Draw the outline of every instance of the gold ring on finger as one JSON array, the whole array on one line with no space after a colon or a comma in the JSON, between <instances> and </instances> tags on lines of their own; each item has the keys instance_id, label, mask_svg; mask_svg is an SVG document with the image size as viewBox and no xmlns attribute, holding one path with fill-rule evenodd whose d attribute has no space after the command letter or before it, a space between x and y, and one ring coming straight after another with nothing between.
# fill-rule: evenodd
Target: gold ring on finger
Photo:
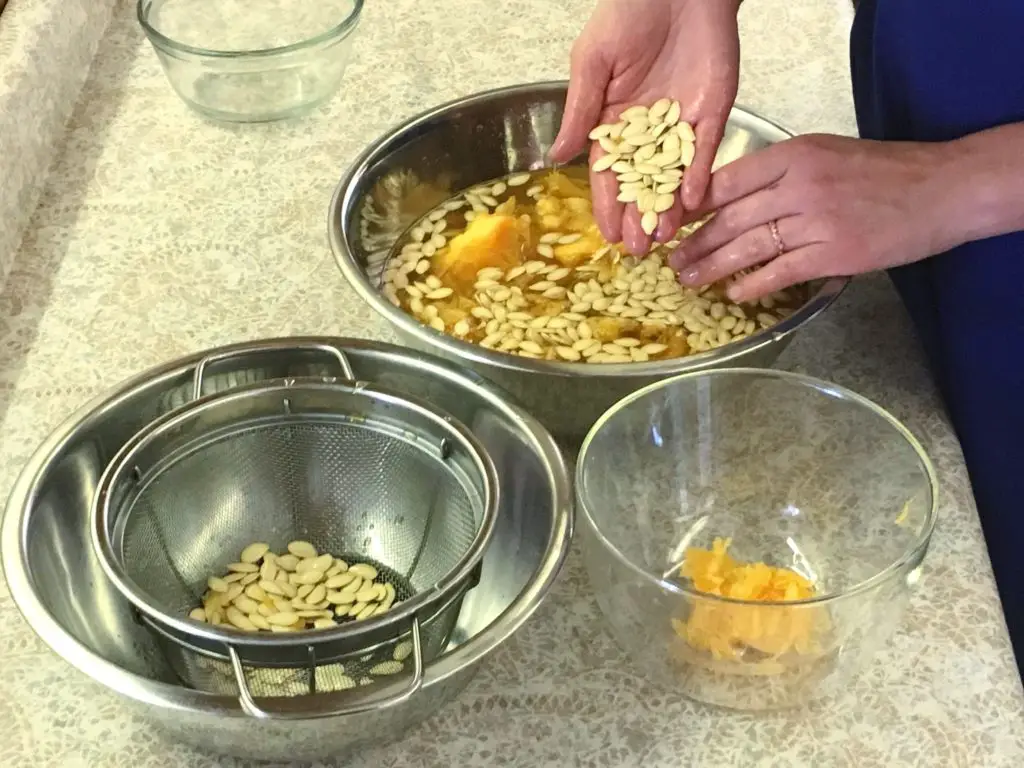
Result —
<instances>
[{"instance_id":1,"label":"gold ring on finger","mask_svg":"<svg viewBox=\"0 0 1024 768\"><path fill-rule=\"evenodd\" d=\"M785 244L780 234L776 220L772 220L768 222L768 226L776 251L775 257L782 256L785 251Z\"/></svg>"}]
</instances>

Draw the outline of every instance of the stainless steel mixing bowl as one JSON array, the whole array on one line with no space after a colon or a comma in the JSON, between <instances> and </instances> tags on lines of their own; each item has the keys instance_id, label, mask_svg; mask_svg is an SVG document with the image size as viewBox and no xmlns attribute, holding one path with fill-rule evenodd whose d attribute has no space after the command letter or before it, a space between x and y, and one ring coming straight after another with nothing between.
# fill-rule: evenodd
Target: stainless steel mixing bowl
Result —
<instances>
[{"instance_id":1,"label":"stainless steel mixing bowl","mask_svg":"<svg viewBox=\"0 0 1024 768\"><path fill-rule=\"evenodd\" d=\"M546 156L559 127L568 83L546 82L485 91L432 109L391 130L365 150L342 178L331 201L328 226L332 249L342 273L359 295L393 327L399 338L412 347L454 360L475 370L512 392L546 427L569 442L578 442L602 413L626 395L650 383L675 374L722 367L766 367L772 364L797 331L834 301L848 281L839 278L822 281L806 305L769 330L706 353L658 362L596 365L534 360L488 350L437 332L391 304L379 291L381 272L393 244L407 227L442 201L475 184L518 171L541 169L547 165ZM720 165L792 136L788 131L742 108L734 108L715 163Z\"/></svg>"},{"instance_id":2,"label":"stainless steel mixing bowl","mask_svg":"<svg viewBox=\"0 0 1024 768\"><path fill-rule=\"evenodd\" d=\"M400 737L410 726L432 714L462 690L479 664L525 622L548 592L566 556L572 529L571 496L567 469L553 441L535 419L508 402L504 394L486 382L443 361L425 358L389 345L356 340L295 338L237 345L212 351L225 357L208 371L204 393L268 378L332 375L333 362L310 348L331 343L345 352L357 377L396 391L414 392L460 420L475 434L495 464L502 492L496 529L485 553L479 584L467 596L447 652L425 668L421 689L401 704L338 717L324 717L332 694L275 699L289 711L287 719L256 719L244 713L236 698L197 691L180 685L151 633L138 621L131 607L107 579L89 542L89 513L94 489L109 460L132 435L159 415L191 399L194 370L206 352L145 372L84 406L44 441L18 477L6 509L0 541L4 571L13 599L35 632L62 658L131 705L173 739L218 752L268 760L312 760Z\"/></svg>"}]
</instances>

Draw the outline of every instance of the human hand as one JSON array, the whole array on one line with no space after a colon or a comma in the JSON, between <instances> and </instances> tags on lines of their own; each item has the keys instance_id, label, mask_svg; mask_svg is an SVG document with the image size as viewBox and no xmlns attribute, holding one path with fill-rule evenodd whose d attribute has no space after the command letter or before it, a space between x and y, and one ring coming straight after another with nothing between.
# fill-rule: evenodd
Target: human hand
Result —
<instances>
[{"instance_id":1,"label":"human hand","mask_svg":"<svg viewBox=\"0 0 1024 768\"><path fill-rule=\"evenodd\" d=\"M683 218L683 207L690 210L698 208L707 188L714 159L738 87L739 47L736 15L740 0L602 0L573 48L569 89L562 125L550 154L555 162L569 162L587 146L589 132L600 123L617 121L621 111L638 103L647 106L664 97L679 101L683 109L681 119L693 125L696 137L694 161L686 171L679 194L681 202L662 215L654 237L660 242L671 240ZM647 253L652 238L644 233L635 205L625 206L617 201L618 187L614 174L590 174L595 217L605 239L613 243L622 242L631 253ZM595 143L591 149L591 164L605 152Z\"/></svg>"},{"instance_id":2,"label":"human hand","mask_svg":"<svg viewBox=\"0 0 1024 768\"><path fill-rule=\"evenodd\" d=\"M808 135L782 142L737 160L719 169L712 177L705 200L693 220L714 211L714 217L685 240L670 260L684 285L699 286L725 279L746 268L760 267L736 280L726 291L732 302L750 301L807 280L835 276L849 276L917 261L957 245L944 221L951 213L943 210L946 190L951 183L944 144L878 142L825 135Z\"/></svg>"}]
</instances>

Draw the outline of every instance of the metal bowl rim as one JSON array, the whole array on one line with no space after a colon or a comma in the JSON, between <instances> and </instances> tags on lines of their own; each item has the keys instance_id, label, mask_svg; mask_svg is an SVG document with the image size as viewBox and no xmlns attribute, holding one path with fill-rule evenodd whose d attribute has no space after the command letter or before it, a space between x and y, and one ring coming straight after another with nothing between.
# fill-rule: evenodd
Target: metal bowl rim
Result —
<instances>
[{"instance_id":1,"label":"metal bowl rim","mask_svg":"<svg viewBox=\"0 0 1024 768\"><path fill-rule=\"evenodd\" d=\"M61 626L35 593L32 576L26 564L24 542L25 511L37 502L39 477L49 468L54 455L62 451L84 421L116 406L141 388L180 377L208 355L249 348L254 342L242 342L205 350L151 368L126 379L89 400L49 433L19 473L4 511L0 534L0 560L13 601L33 632L62 659L104 687L140 703L166 709L248 719L236 697L208 693L147 678L127 670L87 648ZM411 359L447 377L458 377L519 426L542 458L552 490L554 520L542 561L518 597L483 630L425 667L423 689L437 684L474 667L522 627L545 599L567 558L573 527L573 508L570 476L563 456L549 433L531 416L511 401L499 387L450 363L432 356L413 354L393 344L341 337L280 337L259 342L295 345L327 342L346 350L363 349Z\"/></svg>"},{"instance_id":2,"label":"metal bowl rim","mask_svg":"<svg viewBox=\"0 0 1024 768\"><path fill-rule=\"evenodd\" d=\"M369 280L347 246L348 232L342 213L353 208L355 181L365 175L371 164L382 157L409 131L460 108L519 93L564 92L569 84L566 80L556 80L501 87L483 91L450 101L420 113L391 129L373 142L356 158L336 186L328 210L328 236L335 261L343 276L361 298L392 325L433 349L440 349L463 360L516 372L574 377L648 378L654 376L667 376L727 363L756 352L785 338L829 307L839 296L851 280L847 277L826 278L816 293L805 304L771 328L720 348L688 356L659 361L592 365L587 363L538 360L492 351L434 330L392 304ZM768 129L782 139L794 137L792 132L737 104L732 111Z\"/></svg>"},{"instance_id":3,"label":"metal bowl rim","mask_svg":"<svg viewBox=\"0 0 1024 768\"><path fill-rule=\"evenodd\" d=\"M353 8L343 20L329 29L307 39L281 46L262 49L233 50L210 49L180 42L168 36L154 27L149 20L149 11L156 0L137 0L136 11L138 21L150 42L160 50L169 54L182 53L210 59L227 60L268 58L313 49L323 44L342 40L352 34L360 19L365 0L353 0Z\"/></svg>"},{"instance_id":4,"label":"metal bowl rim","mask_svg":"<svg viewBox=\"0 0 1024 768\"><path fill-rule=\"evenodd\" d=\"M873 589L899 575L907 565L921 560L926 552L936 525L938 512L939 483L933 462L915 435L900 421L877 403L853 391L825 380L798 373L773 369L735 367L690 372L652 383L623 398L606 411L594 424L581 445L574 475L575 495L578 509L587 526L606 550L644 582L672 594L714 603L764 607L797 607L829 604L846 600ZM593 442L608 423L628 407L648 396L676 386L689 384L699 379L739 377L743 378L756 376L784 380L824 393L831 393L856 404L888 423L916 454L927 480L929 499L926 521L916 541L889 565L872 576L842 591L774 604L715 595L702 592L652 573L631 560L606 536L594 519L582 489L586 458Z\"/></svg>"}]
</instances>

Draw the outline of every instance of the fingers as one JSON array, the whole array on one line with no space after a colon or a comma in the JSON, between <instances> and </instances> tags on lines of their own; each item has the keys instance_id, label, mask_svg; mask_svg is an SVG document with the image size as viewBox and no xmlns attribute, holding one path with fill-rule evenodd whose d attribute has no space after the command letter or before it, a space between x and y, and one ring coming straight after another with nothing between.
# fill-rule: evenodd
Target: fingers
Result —
<instances>
[{"instance_id":1,"label":"fingers","mask_svg":"<svg viewBox=\"0 0 1024 768\"><path fill-rule=\"evenodd\" d=\"M660 243L665 243L673 239L677 233L682 223L684 213L681 206L677 203L672 208L660 215L658 227L655 232L655 240Z\"/></svg>"},{"instance_id":2,"label":"fingers","mask_svg":"<svg viewBox=\"0 0 1024 768\"><path fill-rule=\"evenodd\" d=\"M604 103L606 90L612 69L598 48L584 46L574 50L571 58L570 77L565 107L559 132L549 153L549 157L555 162L566 163L570 161L583 150L589 141L588 134L598 124Z\"/></svg>"},{"instance_id":3,"label":"fingers","mask_svg":"<svg viewBox=\"0 0 1024 768\"><path fill-rule=\"evenodd\" d=\"M674 269L681 270L706 258L712 253L746 233L768 223L797 213L790 205L786 194L776 189L760 191L731 203L720 209L713 218L685 239L669 260ZM802 245L794 241L791 245Z\"/></svg>"},{"instance_id":4,"label":"fingers","mask_svg":"<svg viewBox=\"0 0 1024 768\"><path fill-rule=\"evenodd\" d=\"M740 271L769 261L779 256L777 245L767 224L762 224L744 232L734 239L729 240L692 265L683 268L680 274L680 281L684 284L692 287L710 284L724 279ZM787 234L795 238L796 234L792 231L796 218L792 217L780 220L777 224L781 239L785 244Z\"/></svg>"},{"instance_id":5,"label":"fingers","mask_svg":"<svg viewBox=\"0 0 1024 768\"><path fill-rule=\"evenodd\" d=\"M695 127L695 154L692 162L685 172L680 195L683 207L687 210L695 210L700 206L704 198L711 176L711 172L719 144L724 134L725 124L725 115L720 119L701 120Z\"/></svg>"},{"instance_id":6,"label":"fingers","mask_svg":"<svg viewBox=\"0 0 1024 768\"><path fill-rule=\"evenodd\" d=\"M652 238L644 232L641 223L641 215L634 204L627 205L622 220L622 244L631 255L641 256L647 253L650 249Z\"/></svg>"},{"instance_id":7,"label":"fingers","mask_svg":"<svg viewBox=\"0 0 1024 768\"><path fill-rule=\"evenodd\" d=\"M804 282L826 276L828 272L820 268L826 263L825 246L818 244L814 244L798 248L770 261L761 268L736 280L727 290L728 297L735 302L748 302Z\"/></svg>"},{"instance_id":8,"label":"fingers","mask_svg":"<svg viewBox=\"0 0 1024 768\"><path fill-rule=\"evenodd\" d=\"M684 223L695 221L708 213L719 210L745 197L778 184L786 175L792 158L788 140L744 156L722 167L711 176L705 196L696 208L689 208Z\"/></svg>"},{"instance_id":9,"label":"fingers","mask_svg":"<svg viewBox=\"0 0 1024 768\"><path fill-rule=\"evenodd\" d=\"M609 243L618 243L622 239L623 217L624 205L617 200L618 192L618 184L616 176L611 173L590 171L590 177L594 216L603 237ZM590 151L590 165L607 153L595 142Z\"/></svg>"}]
</instances>

